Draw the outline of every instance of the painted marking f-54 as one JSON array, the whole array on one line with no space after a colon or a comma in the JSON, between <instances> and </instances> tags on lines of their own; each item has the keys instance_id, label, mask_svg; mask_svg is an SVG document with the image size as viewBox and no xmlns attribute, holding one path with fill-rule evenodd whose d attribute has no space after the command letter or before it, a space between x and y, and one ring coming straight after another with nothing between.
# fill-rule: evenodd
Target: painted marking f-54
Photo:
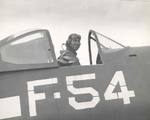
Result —
<instances>
[{"instance_id":1,"label":"painted marking f-54","mask_svg":"<svg viewBox=\"0 0 150 120\"><path fill-rule=\"evenodd\" d=\"M96 77L95 73L88 73L90 74L74 75L70 76L66 76L66 80L67 90L71 93L75 95L89 94L92 96L92 100L83 102L78 102L75 97L68 97L69 104L76 110L80 110L92 108L96 107L97 104L101 101L100 96L98 91L91 87L77 88L74 87L73 83L76 81L83 81L94 80L97 78ZM127 87L125 79L122 71L117 71L114 75L104 94L105 101L106 100L110 100L123 99L123 103L126 104L130 104L130 98L135 96L134 90L128 90ZM48 79L36 80L27 82L28 95L29 109L29 113L30 117L37 116L38 112L37 114L36 101L42 100L47 98L46 97L45 93L35 93L35 87L40 86L49 85L58 84L58 82L57 78L50 78ZM2 98L0 100L0 119L3 119L8 118L21 116L21 109L22 111L20 104L20 97L18 96L12 96L14 97ZM60 99L61 97L61 93L59 92L55 92L54 94L54 98L56 99ZM114 90L117 84L119 84L121 89L121 92L114 92ZM8 108L11 106L13 109Z\"/></svg>"}]
</instances>

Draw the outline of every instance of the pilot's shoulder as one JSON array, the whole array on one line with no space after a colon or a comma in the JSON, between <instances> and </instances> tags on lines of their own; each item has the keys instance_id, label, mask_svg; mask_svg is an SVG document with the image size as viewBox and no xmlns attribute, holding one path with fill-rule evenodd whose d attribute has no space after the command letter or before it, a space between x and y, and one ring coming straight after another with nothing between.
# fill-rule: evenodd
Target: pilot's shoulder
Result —
<instances>
[{"instance_id":1,"label":"pilot's shoulder","mask_svg":"<svg viewBox=\"0 0 150 120\"><path fill-rule=\"evenodd\" d=\"M66 56L66 55L69 56L72 54L70 51L66 50L61 50L60 53L61 55Z\"/></svg>"}]
</instances>

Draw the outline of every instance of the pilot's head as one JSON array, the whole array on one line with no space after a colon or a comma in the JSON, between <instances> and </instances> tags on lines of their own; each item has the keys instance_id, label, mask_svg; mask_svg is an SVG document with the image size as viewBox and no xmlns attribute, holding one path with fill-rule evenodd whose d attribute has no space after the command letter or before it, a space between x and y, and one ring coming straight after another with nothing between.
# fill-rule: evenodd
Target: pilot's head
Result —
<instances>
[{"instance_id":1,"label":"pilot's head","mask_svg":"<svg viewBox=\"0 0 150 120\"><path fill-rule=\"evenodd\" d=\"M73 34L70 34L67 41L66 40L66 45L67 49L71 49L75 51L77 51L80 46L81 35L75 33L71 33Z\"/></svg>"}]
</instances>

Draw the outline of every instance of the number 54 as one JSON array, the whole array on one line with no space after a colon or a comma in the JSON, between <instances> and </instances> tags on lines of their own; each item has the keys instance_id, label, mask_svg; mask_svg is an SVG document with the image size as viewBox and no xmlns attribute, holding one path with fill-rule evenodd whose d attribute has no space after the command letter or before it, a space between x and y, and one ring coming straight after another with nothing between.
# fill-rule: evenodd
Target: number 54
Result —
<instances>
[{"instance_id":1,"label":"number 54","mask_svg":"<svg viewBox=\"0 0 150 120\"><path fill-rule=\"evenodd\" d=\"M71 76L66 76L67 89L73 94L76 95L86 94L90 94L93 97L91 101L81 102L76 101L75 98L76 97L68 97L69 103L73 108L77 110L90 108L94 108L100 101L100 97L98 91L91 87L80 88L76 88L73 86L73 82L78 81L92 80L96 79L95 74L96 73L90 73L92 74L87 74ZM130 97L135 97L135 94L133 90L128 90L126 84L123 73L122 71L117 71L114 75L104 94L105 100L112 100L119 99L123 99L124 104L130 104ZM117 84L119 84L121 89L121 92L113 93L115 92L113 92Z\"/></svg>"}]
</instances>

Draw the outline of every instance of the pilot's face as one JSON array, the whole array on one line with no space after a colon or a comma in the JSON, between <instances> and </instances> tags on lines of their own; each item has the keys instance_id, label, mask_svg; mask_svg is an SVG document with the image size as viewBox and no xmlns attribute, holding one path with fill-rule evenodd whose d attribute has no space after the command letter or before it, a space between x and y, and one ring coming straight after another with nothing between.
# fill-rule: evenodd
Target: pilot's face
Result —
<instances>
[{"instance_id":1,"label":"pilot's face","mask_svg":"<svg viewBox=\"0 0 150 120\"><path fill-rule=\"evenodd\" d=\"M80 47L80 39L77 37L72 37L72 39L70 45L75 51L79 49L78 48Z\"/></svg>"}]
</instances>

